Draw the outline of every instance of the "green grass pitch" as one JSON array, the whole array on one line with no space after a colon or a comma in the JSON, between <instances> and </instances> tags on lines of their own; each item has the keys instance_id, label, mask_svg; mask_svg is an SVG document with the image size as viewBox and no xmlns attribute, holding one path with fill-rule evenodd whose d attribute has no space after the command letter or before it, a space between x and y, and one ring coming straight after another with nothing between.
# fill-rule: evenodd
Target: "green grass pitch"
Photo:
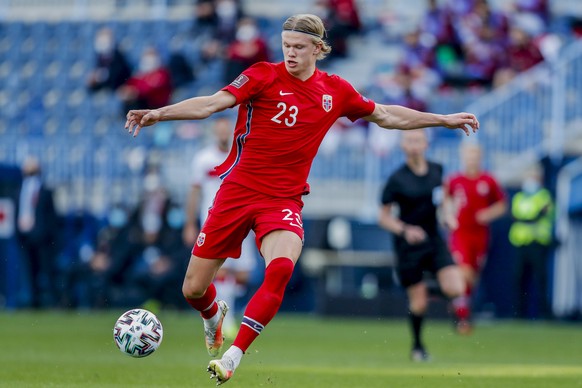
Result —
<instances>
[{"instance_id":1,"label":"green grass pitch","mask_svg":"<svg viewBox=\"0 0 582 388\"><path fill-rule=\"evenodd\" d=\"M479 326L470 337L461 337L455 334L448 322L428 320L424 339L434 359L430 363L414 364L408 360L410 339L407 324L404 320L323 318L294 315L278 315L255 342L227 387L463 387L582 387L582 327L578 324L502 322ZM149 357L137 360L124 355L115 347L112 337L112 328L121 311L83 313L69 312L0 312L0 387L214 387L205 370L208 359L203 343L201 322L195 314L162 311L158 315L164 325L164 338L160 349Z\"/></svg>"}]
</instances>

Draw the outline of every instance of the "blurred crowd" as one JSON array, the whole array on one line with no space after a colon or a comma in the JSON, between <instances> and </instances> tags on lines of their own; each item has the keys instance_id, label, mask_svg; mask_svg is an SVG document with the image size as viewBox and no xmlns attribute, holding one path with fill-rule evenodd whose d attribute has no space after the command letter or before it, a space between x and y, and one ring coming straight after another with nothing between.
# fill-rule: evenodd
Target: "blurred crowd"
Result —
<instances>
[{"instance_id":1,"label":"blurred crowd","mask_svg":"<svg viewBox=\"0 0 582 388\"><path fill-rule=\"evenodd\" d=\"M493 8L488 0L427 0L427 10L416 25L411 26L402 36L401 55L394 68L379 72L370 86L378 94L377 98L389 103L401 104L415 109L426 110L429 98L439 93L444 95L452 89L461 89L479 93L505 85L518 74L531 68L543 61L555 58L561 45L560 38L550 31L551 14L548 0L515 0L505 3L503 9Z\"/></svg>"},{"instance_id":2,"label":"blurred crowd","mask_svg":"<svg viewBox=\"0 0 582 388\"><path fill-rule=\"evenodd\" d=\"M182 242L183 209L172 201L155 166L150 166L143 179L143 193L136 207L131 208L121 205L112 206L104 218L100 218L88 212L81 210L62 216L55 211L53 192L44 182L39 162L34 158L28 158L22 166L23 180L17 202L16 218L17 222L16 233L20 251L21 265L29 286L29 296L21 304L37 308L55 307L68 308L100 308L149 304L180 308L182 300L179 286L190 255L191 247Z\"/></svg>"},{"instance_id":3,"label":"blurred crowd","mask_svg":"<svg viewBox=\"0 0 582 388\"><path fill-rule=\"evenodd\" d=\"M44 186L39 163L29 160L23 167L24 181L18 216L19 237L31 287L29 304L33 307L51 306L89 308L136 305L150 302L178 308L184 306L180 286L192 246L183 242L184 206L173 199L165 187L158 166L150 164L144 173L142 195L137 206L129 208L123 204L113 205L102 219L84 210L65 215L57 214L49 199L50 190ZM436 92L445 92L451 88L488 89L504 85L516 75L555 55L559 43L548 31L551 17L547 0L512 0L510 9L493 9L487 0L427 0L427 10L417 25L402 36L401 53L394 68L376 75L367 91L379 102L398 104L419 110L428 110L428 98ZM242 70L259 61L278 60L280 40L272 46L259 20L248 15L241 0L198 0L193 9L193 20L190 35L175 37L165 48L146 46L135 64L120 44L121 39L108 26L99 30L94 39L95 63L86 80L87 89L92 92L106 91L115 95L122 103L121 115L134 108L157 108L171 103L175 92L192 86L200 76L200 67L216 62L223 63L219 88L231 82ZM350 56L349 37L367 33L355 0L314 0L312 9L306 10L322 17L328 29L327 39L334 49L329 61ZM338 121L322 146L322 156L335 151L340 141L351 146L361 144L361 133L367 133L369 144L382 152L395 146L394 138L375 136L374 128L364 128L357 122ZM192 62L187 52L190 40L198 42L200 61Z\"/></svg>"},{"instance_id":4,"label":"blurred crowd","mask_svg":"<svg viewBox=\"0 0 582 388\"><path fill-rule=\"evenodd\" d=\"M266 31L259 26L259 20L246 14L241 0L198 0L194 6L191 32L183 36L177 36L168 44L168 48L149 46L145 48L134 67L119 43L120 37L116 37L112 29L105 27L98 31L94 40L95 64L87 79L87 86L90 91L108 90L113 91L122 102L122 115L129 109L144 108L157 108L171 103L173 93L178 89L190 86L197 78L200 68L216 62L221 63L222 71L219 87L226 85L236 78L243 70L256 62L274 60L279 53L279 46L270 48ZM335 47L330 59L347 56L347 38L361 29L359 14L354 0L315 0L311 12L316 13L325 20L330 33L327 38ZM186 51L196 47L199 51L194 55L199 61L192 61Z\"/></svg>"}]
</instances>

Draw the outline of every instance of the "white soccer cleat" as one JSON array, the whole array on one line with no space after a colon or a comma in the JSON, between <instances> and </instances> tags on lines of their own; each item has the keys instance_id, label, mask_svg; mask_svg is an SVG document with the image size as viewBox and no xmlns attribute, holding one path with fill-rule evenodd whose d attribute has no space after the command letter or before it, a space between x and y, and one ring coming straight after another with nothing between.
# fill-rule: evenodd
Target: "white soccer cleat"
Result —
<instances>
[{"instance_id":1,"label":"white soccer cleat","mask_svg":"<svg viewBox=\"0 0 582 388\"><path fill-rule=\"evenodd\" d=\"M215 328L211 329L205 327L205 341L208 353L211 357L215 357L219 354L224 342L224 337L222 327L224 318L229 309L228 305L222 300L217 300L218 308L218 314L220 314L218 322Z\"/></svg>"},{"instance_id":2,"label":"white soccer cleat","mask_svg":"<svg viewBox=\"0 0 582 388\"><path fill-rule=\"evenodd\" d=\"M217 386L222 384L228 381L232 376L234 372L235 367L234 362L230 357L224 357L219 360L211 360L206 370L210 373L210 379L217 378Z\"/></svg>"}]
</instances>

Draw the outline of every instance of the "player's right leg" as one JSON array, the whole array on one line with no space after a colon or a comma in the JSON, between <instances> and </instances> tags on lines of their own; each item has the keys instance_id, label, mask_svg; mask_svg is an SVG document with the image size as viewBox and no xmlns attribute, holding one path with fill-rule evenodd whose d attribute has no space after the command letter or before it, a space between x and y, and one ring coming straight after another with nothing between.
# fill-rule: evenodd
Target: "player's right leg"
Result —
<instances>
[{"instance_id":1,"label":"player's right leg","mask_svg":"<svg viewBox=\"0 0 582 388\"><path fill-rule=\"evenodd\" d=\"M214 356L218 355L222 347L224 340L222 332L222 326L224 318L228 310L228 306L225 302L216 299L216 291L215 287L211 282L225 259L203 259L196 256L192 255L187 269L182 289L183 295L190 306L199 311L203 319L204 325L206 347L209 355Z\"/></svg>"}]
</instances>

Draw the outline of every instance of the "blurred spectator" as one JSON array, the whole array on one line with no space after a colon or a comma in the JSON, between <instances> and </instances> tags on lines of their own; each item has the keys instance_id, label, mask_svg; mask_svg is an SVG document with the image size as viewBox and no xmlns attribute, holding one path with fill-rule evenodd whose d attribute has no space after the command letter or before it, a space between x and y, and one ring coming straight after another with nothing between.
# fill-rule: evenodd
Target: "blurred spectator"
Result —
<instances>
[{"instance_id":1,"label":"blurred spectator","mask_svg":"<svg viewBox=\"0 0 582 388\"><path fill-rule=\"evenodd\" d=\"M465 17L459 20L458 25L460 29L459 33L464 44L470 44L475 41L482 39L483 28L487 26L488 35L487 39L503 46L506 42L508 37L509 22L507 16L502 12L491 9L488 0L475 0L472 11L468 13Z\"/></svg>"},{"instance_id":2,"label":"blurred spectator","mask_svg":"<svg viewBox=\"0 0 582 388\"><path fill-rule=\"evenodd\" d=\"M239 21L243 18L244 14L240 0L215 0L215 10L217 17L215 36L221 41L225 43L228 43L235 39L237 28Z\"/></svg>"},{"instance_id":3,"label":"blurred spectator","mask_svg":"<svg viewBox=\"0 0 582 388\"><path fill-rule=\"evenodd\" d=\"M157 171L150 171L144 178L144 193L140 203L126 220L127 214L122 208L113 208L109 218L109 225L100 232L97 247L89 265L91 272L90 276L96 307L137 305L149 302L153 309L160 305L171 305L177 307L182 300L179 287L174 287L182 278L186 262L189 256L189 250L182 242L181 237L183 220L171 204L168 193L161 183L161 179Z\"/></svg>"},{"instance_id":4,"label":"blurred spectator","mask_svg":"<svg viewBox=\"0 0 582 388\"><path fill-rule=\"evenodd\" d=\"M515 194L512 200L511 212L514 221L509 232L509 239L512 245L516 248L515 283L518 288L517 305L517 316L523 318L548 318L550 313L547 291L547 264L549 251L553 238L553 201L550 192L542 186L542 172L540 166L534 166L524 176L521 191Z\"/></svg>"},{"instance_id":5,"label":"blurred spectator","mask_svg":"<svg viewBox=\"0 0 582 388\"><path fill-rule=\"evenodd\" d=\"M87 266L87 280L91 306L97 308L109 307L114 304L114 294L121 294L115 290L120 289L126 280L123 275L128 263L133 255L137 254L139 242L139 235L128 227L128 211L120 206L114 206L110 209L107 219L107 224L99 231L95 248L92 256L89 260Z\"/></svg>"},{"instance_id":6,"label":"blurred spectator","mask_svg":"<svg viewBox=\"0 0 582 388\"><path fill-rule=\"evenodd\" d=\"M316 0L312 12L318 16L323 20L329 35L327 39L333 48L329 58L340 57L346 57L348 54L348 46L347 41L348 37L361 31L362 27L356 2L353 0Z\"/></svg>"},{"instance_id":7,"label":"blurred spectator","mask_svg":"<svg viewBox=\"0 0 582 388\"><path fill-rule=\"evenodd\" d=\"M215 6L215 0L197 0L195 5L194 12L194 34L196 35L208 33L212 33L217 24L217 16Z\"/></svg>"},{"instance_id":8,"label":"blurred spectator","mask_svg":"<svg viewBox=\"0 0 582 388\"><path fill-rule=\"evenodd\" d=\"M98 233L102 226L100 221L90 213L82 209L78 209L63 217L63 226L60 230L60 237L62 244L58 257L58 276L55 280L58 286L58 306L64 308L90 308L94 306L94 299L102 290L90 288L89 263L94 254Z\"/></svg>"},{"instance_id":9,"label":"blurred spectator","mask_svg":"<svg viewBox=\"0 0 582 388\"><path fill-rule=\"evenodd\" d=\"M251 18L243 18L240 22L236 32L236 36L234 41L228 45L226 52L226 62L224 79L224 83L231 83L240 73L253 64L257 62L269 60L268 52L268 48L266 43L261 36L255 20Z\"/></svg>"},{"instance_id":10,"label":"blurred spectator","mask_svg":"<svg viewBox=\"0 0 582 388\"><path fill-rule=\"evenodd\" d=\"M96 35L94 44L95 56L95 66L89 75L87 82L87 86L90 91L97 91L103 89L114 91L130 78L131 74L131 69L125 56L119 49L115 42L112 29L106 28L102 28Z\"/></svg>"},{"instance_id":11,"label":"blurred spectator","mask_svg":"<svg viewBox=\"0 0 582 388\"><path fill-rule=\"evenodd\" d=\"M166 209L165 218L162 223L162 227L156 232L144 231L145 243L133 271L130 287L140 290L145 306L150 309L155 310L159 307L171 307L176 308L185 306L185 302L181 293L181 288L175 286L182 282L187 263L190 256L190 247L186 247L182 242L182 229L184 217L182 209L177 206L171 205Z\"/></svg>"},{"instance_id":12,"label":"blurred spectator","mask_svg":"<svg viewBox=\"0 0 582 388\"><path fill-rule=\"evenodd\" d=\"M459 21L468 14L473 11L475 2L475 0L445 0L444 6L447 10L447 11L451 13L456 20Z\"/></svg>"},{"instance_id":13,"label":"blurred spectator","mask_svg":"<svg viewBox=\"0 0 582 388\"><path fill-rule=\"evenodd\" d=\"M531 68L544 60L543 55L533 39L531 33L525 28L520 25L512 25L510 32L510 42L507 51L507 62L505 66L497 71L495 75L494 86L498 87L508 82L518 74Z\"/></svg>"},{"instance_id":14,"label":"blurred spectator","mask_svg":"<svg viewBox=\"0 0 582 388\"><path fill-rule=\"evenodd\" d=\"M124 114L129 110L139 108L146 109L154 109L169 104L172 92L172 84L170 72L163 64L159 53L153 47L149 47L143 50L140 60L137 72L118 89L118 94L124 105L123 110Z\"/></svg>"},{"instance_id":15,"label":"blurred spectator","mask_svg":"<svg viewBox=\"0 0 582 388\"><path fill-rule=\"evenodd\" d=\"M29 156L22 165L23 179L16 209L17 231L19 244L21 249L24 265L30 285L31 306L35 308L50 307L56 302L56 293L54 281L56 268L55 257L55 251L58 231L57 224L57 214L55 210L52 190L45 185L41 177L41 167L38 159Z\"/></svg>"},{"instance_id":16,"label":"blurred spectator","mask_svg":"<svg viewBox=\"0 0 582 388\"><path fill-rule=\"evenodd\" d=\"M478 86L489 87L492 85L495 74L502 65L504 54L504 50L499 40L495 38L496 33L491 26L486 25L482 25L477 33L479 34L475 40L464 45L465 56L464 77L464 82L466 86Z\"/></svg>"},{"instance_id":17,"label":"blurred spectator","mask_svg":"<svg viewBox=\"0 0 582 388\"><path fill-rule=\"evenodd\" d=\"M440 7L437 0L428 0L427 10L422 19L419 27L421 35L422 34L428 35L434 42L435 46L445 45L458 46L458 38L452 22L452 15L445 7Z\"/></svg>"},{"instance_id":18,"label":"blurred spectator","mask_svg":"<svg viewBox=\"0 0 582 388\"><path fill-rule=\"evenodd\" d=\"M196 9L197 17L203 18L201 27L195 30L195 36L204 36L200 41L202 59L206 62L211 62L218 59L222 60L225 54L226 47L235 40L238 27L240 20L244 17L244 12L240 0L222 0L204 1L198 3Z\"/></svg>"},{"instance_id":19,"label":"blurred spectator","mask_svg":"<svg viewBox=\"0 0 582 388\"><path fill-rule=\"evenodd\" d=\"M549 4L548 0L514 0L514 7L516 12L520 14L527 14L536 17L539 21L545 25L549 24L550 17L550 13Z\"/></svg>"},{"instance_id":20,"label":"blurred spectator","mask_svg":"<svg viewBox=\"0 0 582 388\"><path fill-rule=\"evenodd\" d=\"M426 99L439 81L438 79L430 76L434 76L433 72L429 69L425 67L418 67L414 72L405 68L395 74L396 84L391 99L389 99L390 104L396 104L420 111L427 111L427 104Z\"/></svg>"},{"instance_id":21,"label":"blurred spectator","mask_svg":"<svg viewBox=\"0 0 582 388\"><path fill-rule=\"evenodd\" d=\"M177 89L188 85L195 80L195 75L194 68L185 56L185 41L183 37L177 36L170 41L170 54L168 60L168 70L170 74L173 89Z\"/></svg>"},{"instance_id":22,"label":"blurred spectator","mask_svg":"<svg viewBox=\"0 0 582 388\"><path fill-rule=\"evenodd\" d=\"M402 58L400 61L400 66L404 66L412 70L421 67L425 67L434 68L435 63L434 52L432 42L427 44L420 39L421 35L420 30L415 30L405 34L403 38L402 54Z\"/></svg>"}]
</instances>

